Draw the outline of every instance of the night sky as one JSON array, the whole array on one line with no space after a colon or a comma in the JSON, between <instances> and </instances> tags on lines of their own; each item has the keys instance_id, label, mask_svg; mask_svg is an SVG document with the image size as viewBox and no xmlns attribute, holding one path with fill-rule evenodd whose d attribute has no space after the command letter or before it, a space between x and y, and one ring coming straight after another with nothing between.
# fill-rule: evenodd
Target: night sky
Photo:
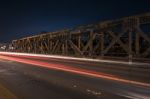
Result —
<instances>
[{"instance_id":1,"label":"night sky","mask_svg":"<svg viewBox=\"0 0 150 99\"><path fill-rule=\"evenodd\" d=\"M39 33L42 31L51 31L60 30L64 28L67 28L83 24L93 23L97 21L102 21L108 19L113 19L121 17L126 16L143 13L148 12L150 12L150 0L5 0L0 2L0 42L10 42L11 40L20 38L25 36L34 35Z\"/></svg>"}]
</instances>

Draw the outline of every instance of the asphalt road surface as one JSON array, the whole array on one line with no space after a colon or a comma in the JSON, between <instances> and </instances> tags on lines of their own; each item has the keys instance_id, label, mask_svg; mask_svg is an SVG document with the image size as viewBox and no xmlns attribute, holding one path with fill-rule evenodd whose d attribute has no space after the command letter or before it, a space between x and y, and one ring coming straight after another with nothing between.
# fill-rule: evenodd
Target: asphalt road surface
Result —
<instances>
[{"instance_id":1,"label":"asphalt road surface","mask_svg":"<svg viewBox=\"0 0 150 99\"><path fill-rule=\"evenodd\" d=\"M0 54L0 83L8 89L19 99L126 99L130 98L137 99L150 99L150 67L147 65L134 65L109 63L86 61L74 60L70 59L52 58L38 56L18 55L4 54Z\"/></svg>"}]
</instances>

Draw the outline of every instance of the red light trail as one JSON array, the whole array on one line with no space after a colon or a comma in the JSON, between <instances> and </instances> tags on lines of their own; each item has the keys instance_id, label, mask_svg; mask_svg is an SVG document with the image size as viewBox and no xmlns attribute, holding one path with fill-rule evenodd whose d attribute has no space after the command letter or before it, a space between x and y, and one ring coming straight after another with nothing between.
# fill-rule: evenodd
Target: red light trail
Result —
<instances>
[{"instance_id":1,"label":"red light trail","mask_svg":"<svg viewBox=\"0 0 150 99\"><path fill-rule=\"evenodd\" d=\"M2 56L1 54L0 59L2 59L9 60L18 62L22 63L36 66L41 67L47 68L55 70L59 70L68 72L73 73L79 74L82 75L94 77L99 78L110 80L121 82L129 84L134 84L146 87L150 87L150 84L136 81L133 81L117 77L116 76L104 73L92 71L92 70L81 69L67 66L67 65L58 64L54 64L46 62L33 60L28 59L18 58L11 56L13 57L9 56Z\"/></svg>"}]
</instances>

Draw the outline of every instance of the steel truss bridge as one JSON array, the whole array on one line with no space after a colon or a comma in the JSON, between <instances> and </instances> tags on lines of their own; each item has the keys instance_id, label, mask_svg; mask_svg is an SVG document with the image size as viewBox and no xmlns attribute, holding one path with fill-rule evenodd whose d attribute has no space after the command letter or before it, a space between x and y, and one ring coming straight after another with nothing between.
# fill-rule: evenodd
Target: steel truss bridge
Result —
<instances>
[{"instance_id":1,"label":"steel truss bridge","mask_svg":"<svg viewBox=\"0 0 150 99\"><path fill-rule=\"evenodd\" d=\"M114 20L106 21L88 25L76 27L76 28L61 30L62 31L51 32L44 34L37 35L23 38L17 40L13 40L12 43L14 47L14 51L19 52L35 53L48 54L66 55L70 56L85 57L95 58L106 57L122 57L131 59L134 58L150 58L150 33L148 33L150 29L150 13L146 13L144 14L136 15L122 18Z\"/></svg>"}]
</instances>

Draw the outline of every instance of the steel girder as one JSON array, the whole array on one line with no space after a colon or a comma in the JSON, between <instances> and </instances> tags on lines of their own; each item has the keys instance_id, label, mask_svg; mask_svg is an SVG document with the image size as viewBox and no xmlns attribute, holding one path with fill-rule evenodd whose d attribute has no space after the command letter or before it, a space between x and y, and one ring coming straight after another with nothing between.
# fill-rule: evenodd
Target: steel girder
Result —
<instances>
[{"instance_id":1,"label":"steel girder","mask_svg":"<svg viewBox=\"0 0 150 99\"><path fill-rule=\"evenodd\" d=\"M71 29L53 32L51 32L44 34L37 35L16 40L13 40L12 43L14 47L14 51L19 52L37 53L50 54L68 55L75 56L93 57L112 56L133 57L138 58L143 57L147 58L150 57L150 34L144 32L141 27L147 25L145 26L150 26L150 13L144 13L146 14L137 15L123 18L115 20L101 22L99 23L83 26L76 27Z\"/></svg>"}]
</instances>

